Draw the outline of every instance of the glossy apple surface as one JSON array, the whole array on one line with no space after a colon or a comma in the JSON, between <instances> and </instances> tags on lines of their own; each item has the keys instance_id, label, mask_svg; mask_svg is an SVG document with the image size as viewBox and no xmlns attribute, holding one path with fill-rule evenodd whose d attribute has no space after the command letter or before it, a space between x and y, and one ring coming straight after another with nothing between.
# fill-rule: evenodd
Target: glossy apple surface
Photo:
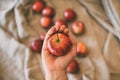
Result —
<instances>
[{"instance_id":1,"label":"glossy apple surface","mask_svg":"<svg viewBox=\"0 0 120 80\"><path fill-rule=\"evenodd\" d=\"M48 42L48 46L49 50L51 53L52 54L56 56L62 56L66 54L70 49L71 47L71 41L68 36L62 33L57 33L55 34L49 38Z\"/></svg>"},{"instance_id":2,"label":"glossy apple surface","mask_svg":"<svg viewBox=\"0 0 120 80\"><path fill-rule=\"evenodd\" d=\"M37 1L33 4L32 9L36 12L41 12L45 6L45 4L44 3L40 1Z\"/></svg>"},{"instance_id":3,"label":"glossy apple surface","mask_svg":"<svg viewBox=\"0 0 120 80\"><path fill-rule=\"evenodd\" d=\"M50 27L51 23L52 23L52 19L49 17L43 16L40 20L40 24L43 28L47 28Z\"/></svg>"},{"instance_id":4,"label":"glossy apple surface","mask_svg":"<svg viewBox=\"0 0 120 80\"><path fill-rule=\"evenodd\" d=\"M84 23L80 21L76 21L72 24L71 29L72 27L72 32L75 34L80 34L84 33L85 29Z\"/></svg>"},{"instance_id":5,"label":"glossy apple surface","mask_svg":"<svg viewBox=\"0 0 120 80\"><path fill-rule=\"evenodd\" d=\"M46 7L42 10L42 14L45 16L52 17L54 14L54 9L51 7L48 6Z\"/></svg>"},{"instance_id":6,"label":"glossy apple surface","mask_svg":"<svg viewBox=\"0 0 120 80\"><path fill-rule=\"evenodd\" d=\"M64 18L69 21L73 21L74 20L76 16L75 12L71 9L66 9L64 13Z\"/></svg>"},{"instance_id":7,"label":"glossy apple surface","mask_svg":"<svg viewBox=\"0 0 120 80\"><path fill-rule=\"evenodd\" d=\"M55 21L55 25L61 26L62 25L66 25L66 24L62 19L58 19Z\"/></svg>"},{"instance_id":8,"label":"glossy apple surface","mask_svg":"<svg viewBox=\"0 0 120 80\"><path fill-rule=\"evenodd\" d=\"M78 42L77 45L77 55L83 57L84 57L88 54L88 50L86 44L82 42Z\"/></svg>"},{"instance_id":9,"label":"glossy apple surface","mask_svg":"<svg viewBox=\"0 0 120 80\"><path fill-rule=\"evenodd\" d=\"M77 73L79 70L79 66L77 61L76 60L72 60L70 64L68 65L67 69L66 69L68 73Z\"/></svg>"},{"instance_id":10,"label":"glossy apple surface","mask_svg":"<svg viewBox=\"0 0 120 80\"><path fill-rule=\"evenodd\" d=\"M36 52L40 52L42 48L43 40L37 39L32 41L31 40L30 46L32 50Z\"/></svg>"}]
</instances>

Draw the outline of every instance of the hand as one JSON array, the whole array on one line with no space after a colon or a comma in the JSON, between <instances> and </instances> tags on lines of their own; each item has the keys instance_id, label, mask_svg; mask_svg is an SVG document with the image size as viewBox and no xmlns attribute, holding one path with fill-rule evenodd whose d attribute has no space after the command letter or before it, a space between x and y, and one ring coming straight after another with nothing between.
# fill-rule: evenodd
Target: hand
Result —
<instances>
[{"instance_id":1,"label":"hand","mask_svg":"<svg viewBox=\"0 0 120 80\"><path fill-rule=\"evenodd\" d=\"M44 73L46 77L50 77L53 76L51 77L55 79L50 79L48 80L52 80L56 79L54 80L60 80L57 78L61 78L59 77L63 78L66 77L67 73L66 75L66 69L70 62L75 58L76 54L76 43L70 35L68 35L68 31L69 32L67 28L63 25L61 26L53 26L47 33L43 44L42 53L42 67L44 71ZM65 54L67 55L57 57L53 56L50 52L48 48L48 44L47 43L49 38L55 33L57 32L59 32L57 33L61 32L69 36L70 39L72 43L71 50L67 53ZM65 79L59 79L62 80L67 80Z\"/></svg>"}]
</instances>

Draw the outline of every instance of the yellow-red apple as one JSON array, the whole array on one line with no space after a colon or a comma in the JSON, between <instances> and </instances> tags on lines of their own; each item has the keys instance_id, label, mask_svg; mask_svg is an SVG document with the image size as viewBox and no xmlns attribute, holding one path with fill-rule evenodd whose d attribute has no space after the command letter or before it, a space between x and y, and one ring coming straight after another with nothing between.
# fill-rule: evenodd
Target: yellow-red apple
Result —
<instances>
[{"instance_id":1,"label":"yellow-red apple","mask_svg":"<svg viewBox=\"0 0 120 80\"><path fill-rule=\"evenodd\" d=\"M82 42L78 42L77 45L77 55L83 57L87 55L88 54L88 50L86 45L84 45L86 44Z\"/></svg>"},{"instance_id":2,"label":"yellow-red apple","mask_svg":"<svg viewBox=\"0 0 120 80\"><path fill-rule=\"evenodd\" d=\"M48 42L48 46L49 50L51 53L52 54L56 56L62 56L66 54L70 49L71 47L71 41L69 37L68 36L68 35L61 33L55 33L57 34L53 34L49 39Z\"/></svg>"},{"instance_id":3,"label":"yellow-red apple","mask_svg":"<svg viewBox=\"0 0 120 80\"><path fill-rule=\"evenodd\" d=\"M81 34L85 31L85 27L83 22L79 21L75 21L72 25L71 28L73 33L76 34Z\"/></svg>"}]
</instances>

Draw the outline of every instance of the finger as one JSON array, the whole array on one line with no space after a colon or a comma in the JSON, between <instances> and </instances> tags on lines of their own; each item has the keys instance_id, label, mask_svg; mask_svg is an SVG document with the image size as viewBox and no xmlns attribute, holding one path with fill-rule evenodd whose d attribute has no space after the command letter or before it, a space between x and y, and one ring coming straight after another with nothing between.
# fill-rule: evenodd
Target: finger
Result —
<instances>
[{"instance_id":1,"label":"finger","mask_svg":"<svg viewBox=\"0 0 120 80\"><path fill-rule=\"evenodd\" d=\"M68 34L69 32L69 31L66 27L63 32L64 34Z\"/></svg>"},{"instance_id":2,"label":"finger","mask_svg":"<svg viewBox=\"0 0 120 80\"><path fill-rule=\"evenodd\" d=\"M56 32L56 28L53 26L47 33L45 39L49 39L48 38L52 36L50 35L52 35Z\"/></svg>"},{"instance_id":3,"label":"finger","mask_svg":"<svg viewBox=\"0 0 120 80\"><path fill-rule=\"evenodd\" d=\"M70 35L69 36L69 37L71 41L71 42L73 45L77 45L77 44L74 38Z\"/></svg>"},{"instance_id":4,"label":"finger","mask_svg":"<svg viewBox=\"0 0 120 80\"><path fill-rule=\"evenodd\" d=\"M58 32L60 28L60 26L59 25L55 25L56 31Z\"/></svg>"},{"instance_id":5,"label":"finger","mask_svg":"<svg viewBox=\"0 0 120 80\"><path fill-rule=\"evenodd\" d=\"M47 33L45 37L44 43L43 44L43 48L47 47L47 44L48 40L51 36L52 35L56 32L55 27L52 27Z\"/></svg>"},{"instance_id":6,"label":"finger","mask_svg":"<svg viewBox=\"0 0 120 80\"><path fill-rule=\"evenodd\" d=\"M66 25L61 25L59 31L59 32L63 32L66 27L64 26Z\"/></svg>"}]
</instances>

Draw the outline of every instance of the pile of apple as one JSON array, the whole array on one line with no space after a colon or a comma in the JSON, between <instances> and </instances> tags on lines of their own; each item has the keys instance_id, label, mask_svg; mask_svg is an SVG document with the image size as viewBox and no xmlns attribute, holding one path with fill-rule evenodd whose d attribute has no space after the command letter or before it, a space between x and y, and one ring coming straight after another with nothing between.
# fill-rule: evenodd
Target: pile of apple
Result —
<instances>
[{"instance_id":1,"label":"pile of apple","mask_svg":"<svg viewBox=\"0 0 120 80\"><path fill-rule=\"evenodd\" d=\"M83 22L79 21L74 21L76 17L76 13L71 9L69 8L65 10L63 14L64 20L63 19L59 19L57 20L53 23L52 23L53 21L52 20L55 14L55 12L53 8L49 6L46 6L44 2L42 1L35 1L33 5L32 6L33 11L36 13L41 13L42 15L41 19L40 20L40 26L46 29L46 28L50 28L50 27L52 24L57 25L66 25L66 22L73 22L71 27L71 31L76 35L80 35L84 33L85 31L85 26ZM59 57L60 56L64 56L67 50L68 51L69 51L71 44L71 42L68 36L64 34L60 33L57 33L55 34L49 39L48 44L49 49L53 56L54 55ZM45 36L45 33L41 33L40 36L40 38L36 40L34 40L31 42L31 46L30 47L33 51L37 52L41 52L42 47ZM78 42L77 45L77 56L84 57L88 54L88 50L86 44L82 42ZM68 66L66 70L67 70L68 73L77 73L79 71L79 67L78 62L74 59ZM62 43L64 45L58 45ZM53 43L57 42L56 43L56 44Z\"/></svg>"}]
</instances>

